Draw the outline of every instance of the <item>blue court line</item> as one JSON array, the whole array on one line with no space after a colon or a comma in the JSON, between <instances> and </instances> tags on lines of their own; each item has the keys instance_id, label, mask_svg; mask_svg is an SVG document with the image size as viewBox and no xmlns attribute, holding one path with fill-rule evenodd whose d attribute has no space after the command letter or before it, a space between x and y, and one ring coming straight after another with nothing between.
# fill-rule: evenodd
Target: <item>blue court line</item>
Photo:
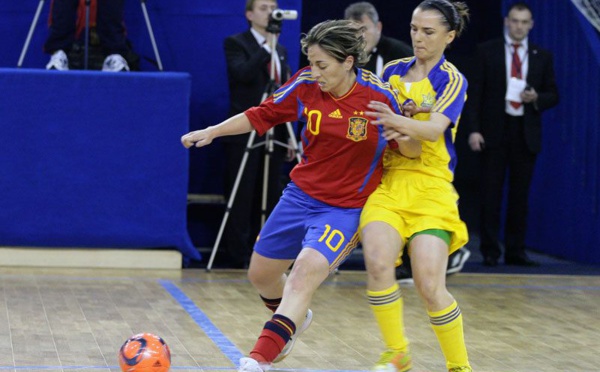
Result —
<instances>
[{"instance_id":1,"label":"blue court line","mask_svg":"<svg viewBox=\"0 0 600 372\"><path fill-rule=\"evenodd\" d=\"M173 282L166 280L159 280L159 282L178 302L207 335L219 348L234 365L237 365L239 359L244 356L235 346L232 342L227 339L223 334L183 291L176 286ZM271 368L270 371L283 371L306 372L366 372L362 370L344 370L300 369L296 368L290 369L283 369ZM201 367L204 369L216 369L229 370L232 368L227 368ZM183 367L179 369L187 369Z\"/></svg>"},{"instance_id":2,"label":"blue court line","mask_svg":"<svg viewBox=\"0 0 600 372\"><path fill-rule=\"evenodd\" d=\"M235 365L237 365L239 359L245 356L237 348L210 320L195 304L186 294L173 283L171 281L163 280L159 280L159 282L171 295L200 327L204 332L217 346L230 361Z\"/></svg>"}]
</instances>

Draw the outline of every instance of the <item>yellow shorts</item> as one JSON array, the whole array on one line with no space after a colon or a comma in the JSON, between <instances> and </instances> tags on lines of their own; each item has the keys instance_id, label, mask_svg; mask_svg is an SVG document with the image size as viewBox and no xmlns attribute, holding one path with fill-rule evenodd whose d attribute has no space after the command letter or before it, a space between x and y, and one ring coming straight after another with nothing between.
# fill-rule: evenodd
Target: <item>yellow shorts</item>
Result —
<instances>
[{"instance_id":1,"label":"yellow shorts","mask_svg":"<svg viewBox=\"0 0 600 372\"><path fill-rule=\"evenodd\" d=\"M384 222L395 228L401 236L404 243L416 233L430 229L438 229L448 231L451 235L449 254L464 246L468 241L468 231L466 225L460 218L458 208L458 195L452 183L442 179L429 176L410 171L389 169L385 172L380 185L370 196L361 214L360 223L360 231L369 223L377 221Z\"/></svg>"}]
</instances>

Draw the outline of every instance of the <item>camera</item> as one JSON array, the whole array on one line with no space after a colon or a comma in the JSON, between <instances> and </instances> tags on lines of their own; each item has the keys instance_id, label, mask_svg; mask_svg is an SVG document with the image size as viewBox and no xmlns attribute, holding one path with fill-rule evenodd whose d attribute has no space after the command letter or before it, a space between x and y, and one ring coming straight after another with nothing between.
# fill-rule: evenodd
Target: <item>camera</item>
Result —
<instances>
[{"instance_id":1,"label":"camera","mask_svg":"<svg viewBox=\"0 0 600 372\"><path fill-rule=\"evenodd\" d=\"M288 10L276 9L270 14L270 18L276 21L289 20L296 20L298 16L298 14L296 10Z\"/></svg>"}]
</instances>

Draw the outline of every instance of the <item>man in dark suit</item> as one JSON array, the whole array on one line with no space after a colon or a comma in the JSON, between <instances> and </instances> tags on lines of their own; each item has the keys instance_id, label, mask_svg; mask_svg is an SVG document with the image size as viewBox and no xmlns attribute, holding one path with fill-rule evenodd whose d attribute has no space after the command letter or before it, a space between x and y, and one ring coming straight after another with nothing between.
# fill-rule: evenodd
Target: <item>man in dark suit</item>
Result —
<instances>
[{"instance_id":1,"label":"man in dark suit","mask_svg":"<svg viewBox=\"0 0 600 372\"><path fill-rule=\"evenodd\" d=\"M504 261L506 265L534 266L539 264L527 256L525 250L525 239L527 227L528 195L537 154L541 151L541 113L558 104L558 93L555 79L552 54L529 42L528 35L533 26L532 10L524 3L517 3L511 6L505 20L505 35L503 39L492 40L478 46L476 67L470 81L466 107L467 117L471 127L469 145L473 151L481 152L482 170L481 250L483 257L483 265L496 266L501 253L499 237L501 209L505 176L508 170L508 199L504 237L505 252Z\"/></svg>"},{"instance_id":2,"label":"man in dark suit","mask_svg":"<svg viewBox=\"0 0 600 372\"><path fill-rule=\"evenodd\" d=\"M375 7L369 2L358 2L350 5L345 9L344 18L356 21L366 27L365 35L365 39L367 43L366 50L370 57L369 62L363 67L381 76L384 64L392 60L408 57L413 55L412 47L405 42L383 35L382 30L383 26L379 19L378 13Z\"/></svg>"},{"instance_id":3,"label":"man in dark suit","mask_svg":"<svg viewBox=\"0 0 600 372\"><path fill-rule=\"evenodd\" d=\"M277 35L267 31L270 13L277 8L276 0L247 0L245 14L250 27L247 31L227 37L224 42L230 95L230 117L260 103L265 93L271 93L274 87L269 87L273 44L277 42ZM225 248L218 257L221 266L233 268L242 268L247 267L254 243L260 228L264 163L266 146L262 145L250 151L227 223L224 235ZM225 137L222 141L225 152L225 191L229 199L248 142L249 134ZM267 215L278 201L282 190L281 179L282 167L287 150L281 146L274 146L274 152L270 155L267 201ZM274 81L275 85L284 83L290 76L286 48L277 43L273 55L275 63L274 70ZM277 141L286 143L287 139L286 125L274 128L274 137ZM253 144L263 142L264 138L256 136Z\"/></svg>"}]
</instances>

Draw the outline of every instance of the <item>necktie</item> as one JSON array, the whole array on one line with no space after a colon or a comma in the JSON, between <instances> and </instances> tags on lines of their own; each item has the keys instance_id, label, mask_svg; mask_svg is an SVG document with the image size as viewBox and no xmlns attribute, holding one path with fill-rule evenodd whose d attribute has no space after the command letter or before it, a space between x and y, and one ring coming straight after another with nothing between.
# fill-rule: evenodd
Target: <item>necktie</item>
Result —
<instances>
[{"instance_id":1,"label":"necktie","mask_svg":"<svg viewBox=\"0 0 600 372\"><path fill-rule=\"evenodd\" d=\"M511 77L514 77L520 79L522 78L522 67L521 60L519 56L518 51L520 44L512 44L513 48L512 62L511 69ZM516 102L510 101L511 106L517 109L522 106L520 102Z\"/></svg>"}]
</instances>

